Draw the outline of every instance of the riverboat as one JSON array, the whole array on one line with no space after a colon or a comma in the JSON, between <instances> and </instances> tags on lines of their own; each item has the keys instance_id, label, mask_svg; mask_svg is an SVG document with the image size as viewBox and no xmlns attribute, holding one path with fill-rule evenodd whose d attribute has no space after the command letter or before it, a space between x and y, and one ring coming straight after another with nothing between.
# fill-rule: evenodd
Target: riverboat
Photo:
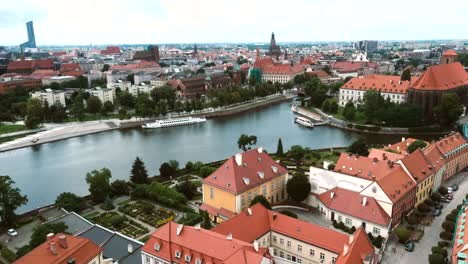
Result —
<instances>
[{"instance_id":1,"label":"riverboat","mask_svg":"<svg viewBox=\"0 0 468 264\"><path fill-rule=\"evenodd\" d=\"M143 128L146 129L159 128L177 126L188 125L206 122L206 118L204 117L183 117L185 118L181 118L158 120L154 122L142 125Z\"/></svg>"},{"instance_id":2,"label":"riverboat","mask_svg":"<svg viewBox=\"0 0 468 264\"><path fill-rule=\"evenodd\" d=\"M314 125L309 119L302 117L296 117L295 119L295 123L297 123L305 127L309 128L313 128L314 126Z\"/></svg>"}]
</instances>

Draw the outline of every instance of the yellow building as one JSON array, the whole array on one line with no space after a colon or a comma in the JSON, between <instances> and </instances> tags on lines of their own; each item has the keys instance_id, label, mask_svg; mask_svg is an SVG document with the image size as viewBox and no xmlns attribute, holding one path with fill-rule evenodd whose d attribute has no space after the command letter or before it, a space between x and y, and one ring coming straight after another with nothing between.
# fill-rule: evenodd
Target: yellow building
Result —
<instances>
[{"instance_id":1,"label":"yellow building","mask_svg":"<svg viewBox=\"0 0 468 264\"><path fill-rule=\"evenodd\" d=\"M417 149L412 153L404 157L401 161L404 168L407 173L412 176L417 183L415 208L416 207L430 197L432 193L434 182L435 168L429 160L424 154L421 149Z\"/></svg>"},{"instance_id":2,"label":"yellow building","mask_svg":"<svg viewBox=\"0 0 468 264\"><path fill-rule=\"evenodd\" d=\"M215 172L203 180L203 203L200 209L208 212L211 219L215 222L221 222L228 219L249 206L251 201L258 195L262 195L268 199L272 204L280 202L287 198L286 189L286 185L288 178L288 170L276 162L261 148L251 150L229 157L223 165L218 168Z\"/></svg>"}]
</instances>

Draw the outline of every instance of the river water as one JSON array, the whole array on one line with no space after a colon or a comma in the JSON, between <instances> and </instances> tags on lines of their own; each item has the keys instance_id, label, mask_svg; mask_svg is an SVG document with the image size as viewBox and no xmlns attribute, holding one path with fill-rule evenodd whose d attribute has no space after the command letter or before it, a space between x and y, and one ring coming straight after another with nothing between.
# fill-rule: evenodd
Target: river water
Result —
<instances>
[{"instance_id":1,"label":"river water","mask_svg":"<svg viewBox=\"0 0 468 264\"><path fill-rule=\"evenodd\" d=\"M41 145L0 153L0 175L10 175L22 192L28 196L29 202L18 210L19 213L52 203L60 192L73 192L80 195L88 195L88 187L85 181L85 174L94 169L109 168L112 173L112 179L128 179L132 163L137 155L143 160L150 175L159 174L158 169L162 162L175 159L183 166L188 161L201 161L205 162L223 159L238 152L237 140L241 134L255 134L258 138L257 146L262 146L270 152L276 151L277 141L280 136L285 150L296 144L313 148L342 147L361 137L365 137L369 143L390 143L398 140L399 136L374 136L345 131L335 128L324 126L307 129L293 122L294 116L290 110L291 100L233 116L212 119L203 124L150 130L137 129L117 130L68 139Z\"/></svg>"}]
</instances>

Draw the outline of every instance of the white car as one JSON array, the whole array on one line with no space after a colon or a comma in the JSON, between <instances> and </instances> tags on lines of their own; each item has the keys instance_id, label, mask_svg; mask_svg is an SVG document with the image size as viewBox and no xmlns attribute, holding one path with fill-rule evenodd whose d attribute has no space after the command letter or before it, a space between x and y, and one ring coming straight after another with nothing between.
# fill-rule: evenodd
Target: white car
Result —
<instances>
[{"instance_id":1,"label":"white car","mask_svg":"<svg viewBox=\"0 0 468 264\"><path fill-rule=\"evenodd\" d=\"M447 189L449 194L453 192L453 191L452 187L448 187Z\"/></svg>"},{"instance_id":2,"label":"white car","mask_svg":"<svg viewBox=\"0 0 468 264\"><path fill-rule=\"evenodd\" d=\"M8 229L7 234L12 237L16 237L18 234L16 230L14 229Z\"/></svg>"}]
</instances>

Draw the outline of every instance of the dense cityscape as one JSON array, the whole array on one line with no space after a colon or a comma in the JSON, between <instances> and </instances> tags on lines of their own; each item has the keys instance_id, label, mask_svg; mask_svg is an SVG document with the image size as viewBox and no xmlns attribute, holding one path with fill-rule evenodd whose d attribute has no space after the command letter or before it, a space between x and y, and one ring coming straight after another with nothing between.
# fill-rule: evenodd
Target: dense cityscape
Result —
<instances>
[{"instance_id":1,"label":"dense cityscape","mask_svg":"<svg viewBox=\"0 0 468 264\"><path fill-rule=\"evenodd\" d=\"M21 15L22 41L13 45L4 32L0 43L0 263L31 264L162 264L179 263L208 264L260 264L319 263L352 264L403 263L462 264L468 261L468 238L463 234L468 208L468 184L464 176L468 174L468 39L384 40L379 37L352 41L290 41L282 33L262 31L261 41L170 43L116 44L62 45L41 43L45 29L31 17ZM3 30L18 22L5 12L5 21L0 20Z\"/></svg>"}]
</instances>

